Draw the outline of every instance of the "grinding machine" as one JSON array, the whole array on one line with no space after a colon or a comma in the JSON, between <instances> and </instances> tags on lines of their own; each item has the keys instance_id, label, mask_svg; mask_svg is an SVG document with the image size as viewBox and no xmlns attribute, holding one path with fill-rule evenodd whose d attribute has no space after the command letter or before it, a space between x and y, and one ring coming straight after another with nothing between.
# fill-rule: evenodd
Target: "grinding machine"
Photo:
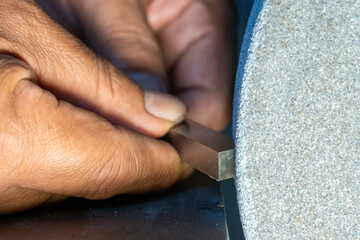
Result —
<instances>
[{"instance_id":1,"label":"grinding machine","mask_svg":"<svg viewBox=\"0 0 360 240\"><path fill-rule=\"evenodd\" d=\"M199 173L163 195L149 196L140 200L133 197L120 197L100 203L90 203L84 200L73 200L58 207L0 219L0 239L84 239L232 239L355 239L360 239L360 0L255 0L252 9L242 44L235 88L233 124L233 141L221 134L188 120L170 131L167 140L175 146L182 158L207 176ZM212 181L208 176L220 182ZM248 2L243 0L237 4Z\"/></svg>"}]
</instances>

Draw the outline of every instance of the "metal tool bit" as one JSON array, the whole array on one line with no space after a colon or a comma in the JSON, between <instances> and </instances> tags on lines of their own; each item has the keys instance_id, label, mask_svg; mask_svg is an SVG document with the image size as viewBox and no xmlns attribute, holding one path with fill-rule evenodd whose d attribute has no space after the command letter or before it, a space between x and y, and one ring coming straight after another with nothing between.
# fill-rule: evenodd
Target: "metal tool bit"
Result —
<instances>
[{"instance_id":1,"label":"metal tool bit","mask_svg":"<svg viewBox=\"0 0 360 240\"><path fill-rule=\"evenodd\" d=\"M220 181L231 178L234 178L235 174L235 162L234 145L232 139L220 133L208 128L188 119L184 122L171 130L168 135L168 141L176 148L184 162L188 162L191 166L218 181Z\"/></svg>"},{"instance_id":2,"label":"metal tool bit","mask_svg":"<svg viewBox=\"0 0 360 240\"><path fill-rule=\"evenodd\" d=\"M230 138L220 133L199 124L191 120L186 120L186 121L172 129L168 134L167 139L178 151L182 160L189 163L193 167L214 179L220 182L226 220L228 239L232 240L235 239L244 239L242 233L240 218L237 204L235 184L234 182L235 172L235 162L234 143Z\"/></svg>"}]
</instances>

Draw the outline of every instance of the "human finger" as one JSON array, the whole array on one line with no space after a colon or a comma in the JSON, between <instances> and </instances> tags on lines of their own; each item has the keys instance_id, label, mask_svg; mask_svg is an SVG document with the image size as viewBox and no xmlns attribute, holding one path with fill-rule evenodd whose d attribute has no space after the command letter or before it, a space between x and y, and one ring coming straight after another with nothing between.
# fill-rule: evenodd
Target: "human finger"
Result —
<instances>
[{"instance_id":1,"label":"human finger","mask_svg":"<svg viewBox=\"0 0 360 240\"><path fill-rule=\"evenodd\" d=\"M101 199L108 198L120 193L136 193L162 189L169 186L179 179L184 167L175 149L168 143L150 138L119 126L115 127L104 119L88 111L76 107L62 100L58 100L54 95L38 86L30 68L13 57L0 55L0 87L2 94L0 100L1 115L0 128L0 161L2 168L0 175L0 212L4 213L36 206L57 197L68 196L83 197L89 199Z\"/></svg>"},{"instance_id":2,"label":"human finger","mask_svg":"<svg viewBox=\"0 0 360 240\"><path fill-rule=\"evenodd\" d=\"M70 1L72 7L79 18L89 46L105 58L109 60L119 68L127 73L143 87L156 91L166 92L168 88L166 81L166 72L162 52L155 36L147 21L146 10L147 1L141 0L109 0L107 1L93 0L91 1Z\"/></svg>"},{"instance_id":3,"label":"human finger","mask_svg":"<svg viewBox=\"0 0 360 240\"><path fill-rule=\"evenodd\" d=\"M1 9L5 9L4 13L0 15L0 51L9 53L22 59L33 68L38 78L39 86L53 93L57 97L94 112L104 117L115 124L120 124L142 133L155 137L159 137L163 135L173 126L183 119L186 111L185 105L172 96L150 92L145 92L112 64L96 55L88 48L73 36L47 16L34 1L6 0L0 3ZM40 27L44 31L37 31Z\"/></svg>"},{"instance_id":4,"label":"human finger","mask_svg":"<svg viewBox=\"0 0 360 240\"><path fill-rule=\"evenodd\" d=\"M206 0L190 0L172 1L158 0L151 3L148 8L148 15L150 24L156 33L161 44L166 64L169 71L173 91L178 96L188 105L189 109L188 116L193 119L203 124L218 130L224 128L228 123L231 116L231 112L234 68L235 62L234 39L232 25L232 13L228 1Z\"/></svg>"}]
</instances>

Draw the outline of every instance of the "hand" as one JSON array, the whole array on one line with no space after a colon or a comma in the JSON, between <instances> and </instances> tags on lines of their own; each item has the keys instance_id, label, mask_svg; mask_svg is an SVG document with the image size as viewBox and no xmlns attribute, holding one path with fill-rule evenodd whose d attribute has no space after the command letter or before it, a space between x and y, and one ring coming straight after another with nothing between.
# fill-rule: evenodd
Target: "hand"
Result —
<instances>
[{"instance_id":1,"label":"hand","mask_svg":"<svg viewBox=\"0 0 360 240\"><path fill-rule=\"evenodd\" d=\"M88 48L49 18L34 1L4 0L0 2L0 86L0 167L0 213L7 213L29 208L45 203L59 200L66 196L84 197L90 199L103 199L122 193L135 193L162 189L174 183L183 173L184 168L175 149L165 142L148 137L142 134L158 137L164 134L185 115L185 108L183 104L171 96L149 92L145 92L108 62L96 56Z\"/></svg>"},{"instance_id":2,"label":"hand","mask_svg":"<svg viewBox=\"0 0 360 240\"><path fill-rule=\"evenodd\" d=\"M189 106L188 117L217 130L223 129L231 119L234 64L235 60L233 18L233 13L230 8L230 1L222 0L80 0L37 0L45 9L58 21L84 41L99 54L110 61L145 87L160 91L165 89L178 96ZM145 75L138 73L151 73L152 77Z\"/></svg>"}]
</instances>

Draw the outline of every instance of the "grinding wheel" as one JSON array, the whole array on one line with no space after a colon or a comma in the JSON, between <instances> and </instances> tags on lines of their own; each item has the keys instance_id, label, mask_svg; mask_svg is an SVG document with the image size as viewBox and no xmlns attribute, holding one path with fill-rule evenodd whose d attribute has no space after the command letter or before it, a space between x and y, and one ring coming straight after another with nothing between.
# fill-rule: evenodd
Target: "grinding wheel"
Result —
<instances>
[{"instance_id":1,"label":"grinding wheel","mask_svg":"<svg viewBox=\"0 0 360 240\"><path fill-rule=\"evenodd\" d=\"M360 1L352 0L255 0L242 47L235 91L234 127L236 151L236 185L241 218L246 239L360 239Z\"/></svg>"}]
</instances>

